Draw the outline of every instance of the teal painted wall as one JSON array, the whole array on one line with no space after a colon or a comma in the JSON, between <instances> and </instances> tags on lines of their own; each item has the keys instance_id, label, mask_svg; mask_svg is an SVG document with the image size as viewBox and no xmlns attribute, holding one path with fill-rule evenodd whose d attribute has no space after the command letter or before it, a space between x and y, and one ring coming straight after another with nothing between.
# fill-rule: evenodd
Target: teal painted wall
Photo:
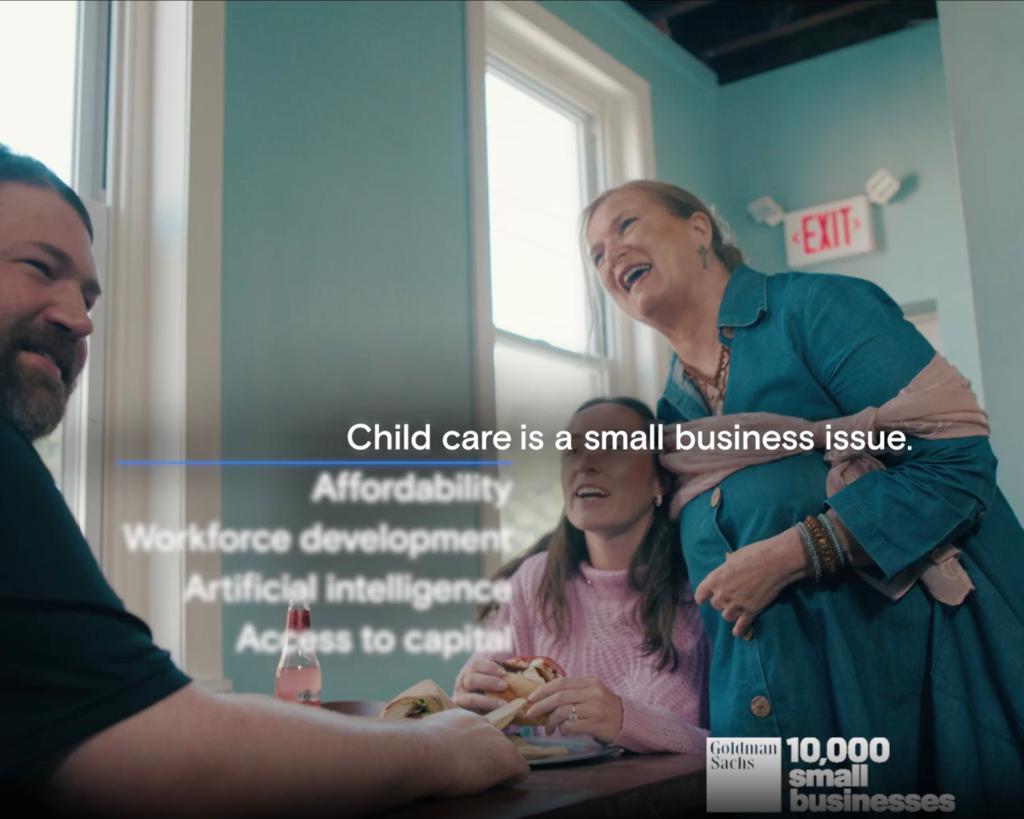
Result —
<instances>
[{"instance_id":1,"label":"teal painted wall","mask_svg":"<svg viewBox=\"0 0 1024 819\"><path fill-rule=\"evenodd\" d=\"M464 83L463 7L456 3L229 3L226 35L222 370L223 449L225 458L351 458L343 434L356 421L433 423L443 427L469 427L471 407L467 137ZM329 526L358 527L387 519L391 524L473 526L476 517L465 509L311 507L307 502L317 471L264 469L223 473L223 517L228 525L303 528L318 520ZM327 698L380 697L382 678L400 686L425 676L452 676L445 664L425 660L411 670L398 655L368 661L360 655L322 657ZM224 606L225 674L239 690L271 692L276 657L234 654L232 648L243 621L267 628L283 626L283 607ZM361 562L293 555L288 558L224 559L224 573L252 569L270 574L320 572L382 576L389 570L410 568L404 561L373 558ZM407 607L319 606L312 611L316 628L411 627L417 618ZM459 576L476 572L476 560L437 558L414 567L418 575ZM468 612L446 607L429 615L436 626L462 624Z\"/></svg>"},{"instance_id":2,"label":"teal painted wall","mask_svg":"<svg viewBox=\"0 0 1024 819\"><path fill-rule=\"evenodd\" d=\"M230 2L227 7L223 227L222 404L224 458L349 458L343 435L349 424L362 420L432 422L435 427L469 427L472 419L471 284L463 5L456 2L364 3ZM641 17L616 3L545 4L647 80L652 86L658 168L663 176L706 192L714 187L715 87L709 74L658 36ZM339 528L369 525L472 526L476 520L471 508L309 507L314 470L227 470L222 479L224 525L304 528L316 520ZM448 686L461 662L356 655L322 657L325 698L376 698L428 676ZM224 606L224 673L240 690L271 692L276 657L233 653L242 623L280 629L285 612L279 606ZM447 606L421 616L404 607L345 607L319 605L312 610L315 628L355 628L365 623L402 630L422 621L435 628L457 626L472 618L467 608ZM375 576L411 566L400 559L324 560L295 555L283 558L224 558L223 571L364 573ZM473 576L477 559L433 558L412 567L418 575Z\"/></svg>"},{"instance_id":3,"label":"teal painted wall","mask_svg":"<svg viewBox=\"0 0 1024 819\"><path fill-rule=\"evenodd\" d=\"M937 24L926 24L722 87L718 104L720 129L716 159L721 193L718 201L753 265L770 272L786 269L783 230L754 224L745 211L748 201L768 193L786 210L794 210L861 193L868 177L881 166L910 182L894 202L882 209L874 208L877 252L822 265L825 271L865 277L886 289L901 305L933 298L937 304L943 352L978 387L981 375L965 237L963 228Z\"/></svg>"},{"instance_id":4,"label":"teal painted wall","mask_svg":"<svg viewBox=\"0 0 1024 819\"><path fill-rule=\"evenodd\" d=\"M1020 211L1024 189L1020 137L1024 129L1024 4L999 2L939 3L939 17L949 103L955 132L956 151L986 397L993 431L993 444L1000 459L1000 484L1017 512L1024 512L1024 429L1019 418L1024 399L1021 360L1020 319L1024 296L1024 279L1020 272L1018 242L1021 231Z\"/></svg>"}]
</instances>

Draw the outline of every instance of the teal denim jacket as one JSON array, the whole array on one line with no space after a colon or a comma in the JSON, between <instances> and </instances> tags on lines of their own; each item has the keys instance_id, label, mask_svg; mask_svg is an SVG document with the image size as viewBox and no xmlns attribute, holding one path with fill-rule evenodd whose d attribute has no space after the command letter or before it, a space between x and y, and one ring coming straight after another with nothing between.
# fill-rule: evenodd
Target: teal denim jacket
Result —
<instances>
[{"instance_id":1,"label":"teal denim jacket","mask_svg":"<svg viewBox=\"0 0 1024 819\"><path fill-rule=\"evenodd\" d=\"M936 658L965 652L951 643L984 644L968 610L1004 594L989 585L973 556L985 510L998 506L997 535L1000 570L1024 587L1020 556L1024 551L1024 535L995 485L996 460L985 436L933 441L910 437L908 451L883 458L888 469L867 474L827 500L881 571L889 578L951 538L962 546L964 564L977 587L959 613L935 602L918 584L896 603L850 573L820 585L809 579L792 585L757 619L751 640L735 638L720 613L705 603L700 612L711 642L710 725L713 736L889 737L893 759L875 770L870 792L926 786L940 768L926 738L943 732L965 747L985 740L976 718L959 705L970 725L953 724L934 702L947 694L985 709L985 699L999 700L998 688L986 694L963 678L988 674L986 668L948 668L945 676L935 671ZM718 316L719 336L732 354L722 414L762 411L818 420L852 414L890 399L928 363L935 352L882 289L864 280L829 274L785 273L767 276L742 265L731 273ZM740 470L686 505L679 520L682 549L694 589L727 553L775 535L826 507L823 453L807 452ZM691 420L709 414L700 394L674 357L658 413L663 422ZM1013 716L993 715L990 728L1013 742L1024 736L1019 710ZM1024 647L1023 614L1018 606L998 628L1018 629ZM1005 657L1014 686L1024 683L1021 665Z\"/></svg>"}]
</instances>

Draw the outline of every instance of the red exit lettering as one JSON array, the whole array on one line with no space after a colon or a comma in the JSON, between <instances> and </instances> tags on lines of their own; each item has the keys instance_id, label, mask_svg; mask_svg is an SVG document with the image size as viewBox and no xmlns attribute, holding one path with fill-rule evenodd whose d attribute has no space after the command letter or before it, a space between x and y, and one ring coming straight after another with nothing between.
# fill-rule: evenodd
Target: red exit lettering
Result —
<instances>
[{"instance_id":1,"label":"red exit lettering","mask_svg":"<svg viewBox=\"0 0 1024 819\"><path fill-rule=\"evenodd\" d=\"M793 236L794 241L801 244L804 254L811 255L824 251L847 247L851 245L851 233L850 206L846 205L832 210L808 213L801 218L799 232Z\"/></svg>"}]
</instances>

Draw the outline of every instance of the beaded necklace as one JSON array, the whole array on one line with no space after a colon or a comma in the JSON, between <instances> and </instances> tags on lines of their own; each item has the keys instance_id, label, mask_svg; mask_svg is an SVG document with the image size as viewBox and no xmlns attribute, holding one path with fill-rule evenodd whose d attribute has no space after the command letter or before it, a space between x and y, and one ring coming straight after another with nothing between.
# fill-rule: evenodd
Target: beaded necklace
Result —
<instances>
[{"instance_id":1,"label":"beaded necklace","mask_svg":"<svg viewBox=\"0 0 1024 819\"><path fill-rule=\"evenodd\" d=\"M688 366L680 361L685 373L697 387L712 414L719 414L724 403L727 375L730 359L729 347L720 343L720 351L716 370L713 375L708 375Z\"/></svg>"}]
</instances>

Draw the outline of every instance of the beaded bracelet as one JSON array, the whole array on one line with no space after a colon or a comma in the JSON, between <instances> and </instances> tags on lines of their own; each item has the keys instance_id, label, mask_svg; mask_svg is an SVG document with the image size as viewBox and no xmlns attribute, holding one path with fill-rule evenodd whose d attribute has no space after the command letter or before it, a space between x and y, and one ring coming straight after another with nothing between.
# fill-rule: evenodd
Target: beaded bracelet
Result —
<instances>
[{"instance_id":1,"label":"beaded bracelet","mask_svg":"<svg viewBox=\"0 0 1024 819\"><path fill-rule=\"evenodd\" d=\"M816 518L808 515L804 522L810 534L822 565L823 575L830 577L836 574L838 570L838 562L835 554L832 550L827 533Z\"/></svg>"},{"instance_id":2,"label":"beaded bracelet","mask_svg":"<svg viewBox=\"0 0 1024 819\"><path fill-rule=\"evenodd\" d=\"M850 564L851 558L827 513L822 513L817 515L817 519L824 529L829 539L830 545L836 556L839 569L846 569Z\"/></svg>"},{"instance_id":3,"label":"beaded bracelet","mask_svg":"<svg viewBox=\"0 0 1024 819\"><path fill-rule=\"evenodd\" d=\"M814 578L817 583L822 580L822 571L821 562L812 537L805 523L801 522L795 526L800 536L814 571Z\"/></svg>"}]
</instances>

